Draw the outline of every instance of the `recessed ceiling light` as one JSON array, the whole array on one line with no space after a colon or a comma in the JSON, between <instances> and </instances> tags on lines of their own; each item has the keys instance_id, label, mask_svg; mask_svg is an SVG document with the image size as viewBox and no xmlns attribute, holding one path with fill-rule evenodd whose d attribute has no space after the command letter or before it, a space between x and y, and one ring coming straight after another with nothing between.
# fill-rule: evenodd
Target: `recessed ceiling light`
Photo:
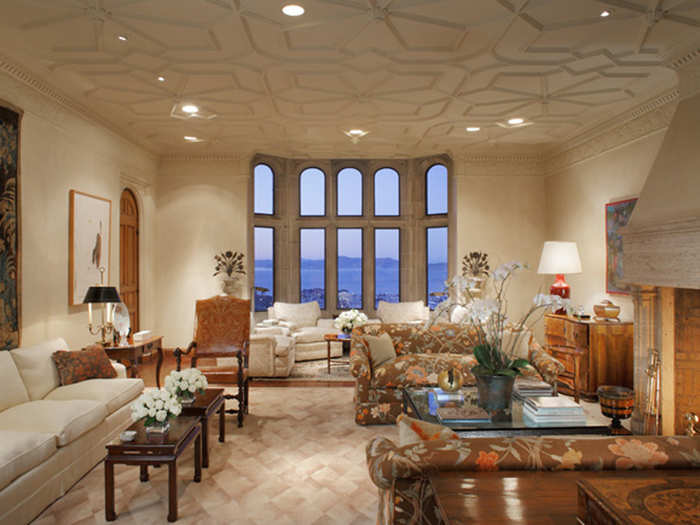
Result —
<instances>
[{"instance_id":1,"label":"recessed ceiling light","mask_svg":"<svg viewBox=\"0 0 700 525\"><path fill-rule=\"evenodd\" d=\"M612 11L605 9L607 10L603 10L600 14L600 17L606 18L612 15Z\"/></svg>"},{"instance_id":2,"label":"recessed ceiling light","mask_svg":"<svg viewBox=\"0 0 700 525\"><path fill-rule=\"evenodd\" d=\"M166 78L162 76L158 76L157 79L160 82L165 82Z\"/></svg>"},{"instance_id":3,"label":"recessed ceiling light","mask_svg":"<svg viewBox=\"0 0 700 525\"><path fill-rule=\"evenodd\" d=\"M466 131L471 133L480 131L481 127L471 126L470 127L466 127Z\"/></svg>"},{"instance_id":4,"label":"recessed ceiling light","mask_svg":"<svg viewBox=\"0 0 700 525\"><path fill-rule=\"evenodd\" d=\"M507 121L509 125L517 125L525 123L523 118L512 118Z\"/></svg>"},{"instance_id":5,"label":"recessed ceiling light","mask_svg":"<svg viewBox=\"0 0 700 525\"><path fill-rule=\"evenodd\" d=\"M194 136L184 136L184 140L190 142L197 142L199 141L198 137Z\"/></svg>"},{"instance_id":6,"label":"recessed ceiling light","mask_svg":"<svg viewBox=\"0 0 700 525\"><path fill-rule=\"evenodd\" d=\"M347 133L352 136L362 136L366 134L366 133L364 130L360 129L352 129L347 132Z\"/></svg>"},{"instance_id":7,"label":"recessed ceiling light","mask_svg":"<svg viewBox=\"0 0 700 525\"><path fill-rule=\"evenodd\" d=\"M305 10L302 6L294 4L287 4L282 7L282 11L285 15L293 17L300 16L304 14Z\"/></svg>"},{"instance_id":8,"label":"recessed ceiling light","mask_svg":"<svg viewBox=\"0 0 700 525\"><path fill-rule=\"evenodd\" d=\"M119 35L118 34L117 39L123 42L126 42L128 39L128 37L124 35Z\"/></svg>"},{"instance_id":9,"label":"recessed ceiling light","mask_svg":"<svg viewBox=\"0 0 700 525\"><path fill-rule=\"evenodd\" d=\"M181 107L183 112L191 114L198 113L199 109L196 105L190 104L186 104Z\"/></svg>"}]
</instances>

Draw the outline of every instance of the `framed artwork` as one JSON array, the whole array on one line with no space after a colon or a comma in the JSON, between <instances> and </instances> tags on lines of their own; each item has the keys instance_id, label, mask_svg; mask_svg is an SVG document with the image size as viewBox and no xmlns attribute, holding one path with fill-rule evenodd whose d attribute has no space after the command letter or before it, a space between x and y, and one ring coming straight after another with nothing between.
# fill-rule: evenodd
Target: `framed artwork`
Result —
<instances>
[{"instance_id":1,"label":"framed artwork","mask_svg":"<svg viewBox=\"0 0 700 525\"><path fill-rule=\"evenodd\" d=\"M69 305L81 305L89 287L101 283L101 267L104 271L104 284L109 284L110 267L111 204L110 200L80 192L75 190L70 190L69 271Z\"/></svg>"},{"instance_id":2,"label":"framed artwork","mask_svg":"<svg viewBox=\"0 0 700 525\"><path fill-rule=\"evenodd\" d=\"M629 287L623 284L621 281L623 274L623 252L622 237L618 230L627 224L638 198L629 199L605 204L606 241L606 292L609 294L629 294Z\"/></svg>"},{"instance_id":3,"label":"framed artwork","mask_svg":"<svg viewBox=\"0 0 700 525\"><path fill-rule=\"evenodd\" d=\"M23 113L0 101L0 302L0 350L8 350L18 347L20 343L20 283L20 243L19 182L20 160L20 124Z\"/></svg>"}]
</instances>

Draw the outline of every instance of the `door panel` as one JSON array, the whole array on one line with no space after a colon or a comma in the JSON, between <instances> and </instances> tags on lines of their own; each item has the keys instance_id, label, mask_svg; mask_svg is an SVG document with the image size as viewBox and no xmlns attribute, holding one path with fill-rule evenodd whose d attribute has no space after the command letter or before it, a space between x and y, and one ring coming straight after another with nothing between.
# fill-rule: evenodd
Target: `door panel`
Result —
<instances>
[{"instance_id":1,"label":"door panel","mask_svg":"<svg viewBox=\"0 0 700 525\"><path fill-rule=\"evenodd\" d=\"M140 330L139 321L139 220L137 203L134 194L126 188L122 194L120 204L120 295L123 302L128 307L132 332L136 332Z\"/></svg>"}]
</instances>

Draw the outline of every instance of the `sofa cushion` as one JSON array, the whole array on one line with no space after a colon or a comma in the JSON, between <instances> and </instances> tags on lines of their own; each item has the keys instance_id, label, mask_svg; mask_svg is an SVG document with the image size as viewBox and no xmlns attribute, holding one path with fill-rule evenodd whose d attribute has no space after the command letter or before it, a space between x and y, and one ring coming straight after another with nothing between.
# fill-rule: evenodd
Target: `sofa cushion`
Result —
<instances>
[{"instance_id":1,"label":"sofa cushion","mask_svg":"<svg viewBox=\"0 0 700 525\"><path fill-rule=\"evenodd\" d=\"M464 375L464 384L471 385L476 383L470 370L477 362L472 354L407 354L399 355L396 359L386 362L375 369L372 379L372 386L379 387L394 387L418 385L425 386L425 385L436 386L439 372L456 366Z\"/></svg>"},{"instance_id":2,"label":"sofa cushion","mask_svg":"<svg viewBox=\"0 0 700 525\"><path fill-rule=\"evenodd\" d=\"M56 436L56 442L59 447L67 445L86 432L99 425L107 417L107 410L104 404L94 400L75 400L67 401L45 400L38 400L15 406L0 413L0 430L13 430L30 432L51 433Z\"/></svg>"},{"instance_id":3,"label":"sofa cushion","mask_svg":"<svg viewBox=\"0 0 700 525\"><path fill-rule=\"evenodd\" d=\"M381 319L383 323L405 323L419 321L424 321L428 319L425 306L423 301L404 302L394 303L379 301L377 309L377 316Z\"/></svg>"},{"instance_id":4,"label":"sofa cushion","mask_svg":"<svg viewBox=\"0 0 700 525\"><path fill-rule=\"evenodd\" d=\"M62 401L79 400L88 400L97 401L105 405L107 410L107 415L110 415L137 397L143 392L144 386L143 380L138 378L131 378L125 379L116 378L112 379L91 379L59 387L48 394L44 400Z\"/></svg>"},{"instance_id":5,"label":"sofa cushion","mask_svg":"<svg viewBox=\"0 0 700 525\"><path fill-rule=\"evenodd\" d=\"M365 335L364 338L368 346L371 363L373 368L375 368L386 362L396 358L397 355L391 338L388 333L384 333L379 336Z\"/></svg>"},{"instance_id":6,"label":"sofa cushion","mask_svg":"<svg viewBox=\"0 0 700 525\"><path fill-rule=\"evenodd\" d=\"M437 424L427 422L412 418L404 414L401 414L397 417L396 422L399 432L399 446L401 447L423 441L443 440L452 439L459 439L459 436L453 431L447 427Z\"/></svg>"},{"instance_id":7,"label":"sofa cushion","mask_svg":"<svg viewBox=\"0 0 700 525\"><path fill-rule=\"evenodd\" d=\"M22 403L30 401L28 393L18 369L10 353L6 351L0 351L0 385L2 385L2 395L0 395L0 411Z\"/></svg>"},{"instance_id":8,"label":"sofa cushion","mask_svg":"<svg viewBox=\"0 0 700 525\"><path fill-rule=\"evenodd\" d=\"M101 378L113 378L117 377L117 373L115 369L112 365L104 349L101 345L92 345L84 350L78 351L57 351L52 354L52 358L58 371L60 380L63 386L69 385L90 379Z\"/></svg>"},{"instance_id":9,"label":"sofa cushion","mask_svg":"<svg viewBox=\"0 0 700 525\"><path fill-rule=\"evenodd\" d=\"M294 332L293 337L295 343L312 343L325 342L324 335L331 333L338 333L337 329L328 329L313 327L306 327Z\"/></svg>"},{"instance_id":10,"label":"sofa cushion","mask_svg":"<svg viewBox=\"0 0 700 525\"><path fill-rule=\"evenodd\" d=\"M277 319L291 323L297 327L311 327L315 326L321 314L320 307L316 301L304 303L290 303L274 302L274 311Z\"/></svg>"},{"instance_id":11,"label":"sofa cushion","mask_svg":"<svg viewBox=\"0 0 700 525\"><path fill-rule=\"evenodd\" d=\"M28 347L21 347L10 351L25 384L30 400L37 400L42 399L52 390L60 386L59 375L51 356L56 350L65 350L69 347L63 339L59 338Z\"/></svg>"},{"instance_id":12,"label":"sofa cushion","mask_svg":"<svg viewBox=\"0 0 700 525\"><path fill-rule=\"evenodd\" d=\"M7 430L0 430L0 491L17 478L43 462L56 452L56 437L51 433L44 433Z\"/></svg>"}]
</instances>

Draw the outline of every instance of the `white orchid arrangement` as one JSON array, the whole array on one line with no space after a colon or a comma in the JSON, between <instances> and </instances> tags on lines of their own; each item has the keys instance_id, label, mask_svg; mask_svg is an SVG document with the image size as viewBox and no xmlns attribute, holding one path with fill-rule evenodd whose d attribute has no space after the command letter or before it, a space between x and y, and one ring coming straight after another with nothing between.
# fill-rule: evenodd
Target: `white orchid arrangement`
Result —
<instances>
[{"instance_id":1,"label":"white orchid arrangement","mask_svg":"<svg viewBox=\"0 0 700 525\"><path fill-rule=\"evenodd\" d=\"M145 418L144 426L152 426L156 424L163 424L171 417L176 417L181 413L182 407L180 402L175 396L165 389L154 389L147 390L131 404L131 416L133 421L138 421Z\"/></svg>"},{"instance_id":2,"label":"white orchid arrangement","mask_svg":"<svg viewBox=\"0 0 700 525\"><path fill-rule=\"evenodd\" d=\"M341 313L335 320L334 324L336 328L345 332L351 332L355 327L363 325L368 321L368 317L363 313L356 309L352 309Z\"/></svg>"},{"instance_id":3,"label":"white orchid arrangement","mask_svg":"<svg viewBox=\"0 0 700 525\"><path fill-rule=\"evenodd\" d=\"M539 313L541 317L546 309L555 310L569 306L569 300L553 295L538 293L533 299L533 304L516 324L508 318L506 294L509 282L515 274L527 266L519 262L513 261L499 266L490 275L484 289L485 298L472 296L474 286L473 277L459 275L444 284L450 296L435 308L427 324L430 325L445 317L450 318L454 309L460 309L461 317L458 323L466 327L474 349L474 355L478 363L471 371L476 375L502 375L514 377L520 374L522 369L529 364L527 360L514 355L521 337L536 321L535 314ZM504 334L507 329L515 335L510 338L508 348L504 348Z\"/></svg>"},{"instance_id":4,"label":"white orchid arrangement","mask_svg":"<svg viewBox=\"0 0 700 525\"><path fill-rule=\"evenodd\" d=\"M203 393L208 386L208 381L202 372L196 368L189 368L181 371L172 371L165 379L165 389L175 396L187 399L192 398L197 393Z\"/></svg>"}]
</instances>

